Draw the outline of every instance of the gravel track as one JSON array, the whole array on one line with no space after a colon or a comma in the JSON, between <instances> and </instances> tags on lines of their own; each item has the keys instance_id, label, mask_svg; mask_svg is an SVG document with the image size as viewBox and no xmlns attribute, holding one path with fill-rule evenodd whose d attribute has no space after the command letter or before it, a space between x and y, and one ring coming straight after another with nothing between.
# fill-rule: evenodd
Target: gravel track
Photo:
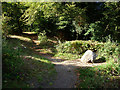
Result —
<instances>
[{"instance_id":1,"label":"gravel track","mask_svg":"<svg viewBox=\"0 0 120 90\"><path fill-rule=\"evenodd\" d=\"M55 67L57 72L57 76L56 76L54 81L52 81L52 85L49 84L47 85L42 86L45 88L76 88L75 84L78 82L79 82L78 79L78 77L75 72L75 69L79 67L92 67L96 66L101 65L101 63L93 63L95 64L89 63L84 63L80 62L80 61L79 59L75 60L69 60L65 61L60 59L56 59L56 58L49 55L45 55L39 54L42 56L48 59L54 64L55 64ZM102 63L102 64L106 64L107 63Z\"/></svg>"},{"instance_id":2,"label":"gravel track","mask_svg":"<svg viewBox=\"0 0 120 90\"><path fill-rule=\"evenodd\" d=\"M55 64L55 68L57 73L57 75L54 80L50 80L52 79L50 78L49 82L43 82L42 87L43 88L76 88L76 83L80 82L78 81L78 77L79 78L75 72L75 69L79 67L92 67L97 66L103 64L107 64L105 63L93 63L95 64L89 63L84 63L80 62L80 61L79 59L75 60L67 60L67 61L65 60L56 58L51 56L52 55L42 53L40 52L36 52L36 54L38 54L43 57L47 58L49 60L54 64ZM37 88L39 84L36 83L36 88Z\"/></svg>"}]
</instances>

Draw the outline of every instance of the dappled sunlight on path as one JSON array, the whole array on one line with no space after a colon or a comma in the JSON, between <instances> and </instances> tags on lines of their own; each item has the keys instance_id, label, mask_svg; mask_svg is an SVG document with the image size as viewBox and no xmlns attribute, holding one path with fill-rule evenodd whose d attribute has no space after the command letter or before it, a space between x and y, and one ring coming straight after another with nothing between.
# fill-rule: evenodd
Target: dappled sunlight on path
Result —
<instances>
[{"instance_id":1,"label":"dappled sunlight on path","mask_svg":"<svg viewBox=\"0 0 120 90\"><path fill-rule=\"evenodd\" d=\"M27 42L31 41L31 39L26 37L15 35L9 35L10 38L15 38L25 41L29 41Z\"/></svg>"},{"instance_id":2,"label":"dappled sunlight on path","mask_svg":"<svg viewBox=\"0 0 120 90\"><path fill-rule=\"evenodd\" d=\"M73 60L69 60L63 59L56 57L55 58L53 54L52 56L52 51L50 51L47 53L43 51L42 53L42 49L40 45L39 46L39 41L37 40L33 40L29 38L21 36L13 35L9 37L14 38L15 38L25 41L30 41L32 40L31 46L30 47L33 51L34 53L47 59L52 62L55 66L56 71L57 73L57 77L56 75L55 80L51 80L51 81L47 83L43 83L42 87L45 88L76 88L76 83L79 82L78 79L79 78L76 73L76 71L75 73L76 68L83 67L92 67L100 65L106 64L105 62L103 63L82 63L79 59ZM27 57L32 58L35 60L39 59L38 58L27 56L25 57L29 58ZM50 48L53 48L51 44Z\"/></svg>"},{"instance_id":3,"label":"dappled sunlight on path","mask_svg":"<svg viewBox=\"0 0 120 90\"><path fill-rule=\"evenodd\" d=\"M56 59L55 57L52 57L48 55L43 54L45 55L41 55L44 57L48 59L54 64L55 64L56 72L57 70L57 75L56 79L52 82L54 84L50 85L49 84L42 87L49 88L76 88L76 83L80 82L79 81L78 78L80 77L76 75L75 70L76 68L83 67L92 67L105 64L107 63L92 63L94 64L90 63L84 63L80 62L79 58L78 60L69 60L65 61L67 60Z\"/></svg>"},{"instance_id":4,"label":"dappled sunlight on path","mask_svg":"<svg viewBox=\"0 0 120 90\"><path fill-rule=\"evenodd\" d=\"M83 67L92 67L105 64L107 63L92 63L94 64L90 63L82 63L79 59L75 60L66 60L58 58L46 53L38 52L36 53L39 54L39 55L48 59L54 64L55 64L55 68L57 73L57 75L55 79L55 80L52 81L47 84L44 85L43 83L43 87L46 88L76 88L76 83L80 82L79 81L78 78L79 78L76 74L75 72L76 68ZM35 51L38 51L35 49L34 47ZM49 83L51 83L53 84L51 84Z\"/></svg>"}]
</instances>

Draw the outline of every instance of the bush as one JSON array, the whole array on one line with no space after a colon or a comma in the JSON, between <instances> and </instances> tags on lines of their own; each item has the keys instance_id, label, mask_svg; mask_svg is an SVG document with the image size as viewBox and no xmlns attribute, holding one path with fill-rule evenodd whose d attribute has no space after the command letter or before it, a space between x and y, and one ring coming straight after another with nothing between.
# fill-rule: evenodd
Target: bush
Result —
<instances>
[{"instance_id":1,"label":"bush","mask_svg":"<svg viewBox=\"0 0 120 90\"><path fill-rule=\"evenodd\" d=\"M38 40L40 40L40 43L44 43L47 42L47 38L46 33L45 31L41 32L40 32L38 36Z\"/></svg>"},{"instance_id":2,"label":"bush","mask_svg":"<svg viewBox=\"0 0 120 90\"><path fill-rule=\"evenodd\" d=\"M120 51L120 45L117 43L112 41L111 42L109 38L106 43L104 43L103 47L99 48L98 52L100 56L104 56L105 57L109 60L111 56L111 60L112 59L116 58L118 60L119 59Z\"/></svg>"},{"instance_id":3,"label":"bush","mask_svg":"<svg viewBox=\"0 0 120 90\"><path fill-rule=\"evenodd\" d=\"M107 62L109 63L105 66L104 70L107 74L112 75L119 75L120 73L119 74L120 70L120 64L119 66L120 62L120 45L117 43L112 41L111 42L109 38L105 44L104 42L104 46L99 49L98 52L99 57L105 57L105 60L109 61Z\"/></svg>"},{"instance_id":4,"label":"bush","mask_svg":"<svg viewBox=\"0 0 120 90\"><path fill-rule=\"evenodd\" d=\"M107 41L108 42L106 42L98 49L98 53L99 57L98 55L99 60L103 61L107 60L107 63L103 65L93 67L89 68L79 68L79 73L80 73L79 77L81 81L82 82L80 82L78 87L85 88L98 88L98 87L102 88L100 87L105 88L118 88L119 86L119 84L116 76L120 76L120 45L117 43L112 41L111 42L109 38ZM99 79L99 84L98 82ZM87 71L87 75L86 73Z\"/></svg>"},{"instance_id":5,"label":"bush","mask_svg":"<svg viewBox=\"0 0 120 90\"><path fill-rule=\"evenodd\" d=\"M58 52L65 53L70 53L79 54L83 53L87 50L89 49L92 50L96 50L100 48L103 44L101 43L96 42L98 41L84 41L80 40L76 40L74 41L67 41L63 43L59 43L56 47L56 50L57 48Z\"/></svg>"}]
</instances>

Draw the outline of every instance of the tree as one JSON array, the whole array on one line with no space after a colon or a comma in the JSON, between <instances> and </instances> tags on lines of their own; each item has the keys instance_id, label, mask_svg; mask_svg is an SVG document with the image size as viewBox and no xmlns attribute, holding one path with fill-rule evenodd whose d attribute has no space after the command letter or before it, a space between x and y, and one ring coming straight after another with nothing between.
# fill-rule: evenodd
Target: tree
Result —
<instances>
[{"instance_id":1,"label":"tree","mask_svg":"<svg viewBox=\"0 0 120 90\"><path fill-rule=\"evenodd\" d=\"M24 7L22 3L18 2L17 3L13 2L15 3L11 2L13 3L7 2L3 2L2 5L2 19L3 17L2 24L4 33L22 33L22 32L24 25L23 21L20 19L21 16L24 12L26 8L27 7Z\"/></svg>"},{"instance_id":2,"label":"tree","mask_svg":"<svg viewBox=\"0 0 120 90\"><path fill-rule=\"evenodd\" d=\"M74 34L74 33L78 34L82 34L78 32L82 29L78 29L76 28L75 30L75 25L72 23L74 22L78 24L79 24L79 27L83 27L85 23L85 10L83 7L82 9L76 6L76 3L68 2L53 2L49 3L51 2L47 2L45 3L27 3L25 4L29 6L29 7L25 12L23 16L26 23L27 24L31 25L32 24L36 26L38 26L38 30L36 31L43 31L45 28L45 30L47 33L51 33L53 35L57 34L58 36L60 31L61 32L65 34L66 33L68 34L63 36L67 36L67 38L71 38L71 36L75 37ZM81 22L83 26L80 25L80 24ZM54 27L56 28L53 28Z\"/></svg>"},{"instance_id":3,"label":"tree","mask_svg":"<svg viewBox=\"0 0 120 90\"><path fill-rule=\"evenodd\" d=\"M105 3L99 2L94 2L90 3L86 2L85 3L81 2L26 2L8 3L4 2L2 7L3 9L3 15L2 13L3 19L3 23L2 21L4 32L5 30L8 31L10 33L14 32L15 33L20 33L23 31L34 31L39 33L40 32L45 31L47 35L56 36L60 37L62 40L62 38L67 40L80 39L92 39L100 41L101 40L103 41L105 37L107 37L110 35L112 39L117 40L119 40L120 28L120 22L119 24L120 17L119 13L120 11L120 7L119 2L110 3L110 2Z\"/></svg>"},{"instance_id":4,"label":"tree","mask_svg":"<svg viewBox=\"0 0 120 90\"><path fill-rule=\"evenodd\" d=\"M102 15L101 16L98 20L94 20L96 21L90 23L88 31L84 34L86 35L91 34L91 36L92 34L91 39L101 41L106 41L105 37L106 38L107 37L111 37L112 40L117 41L115 40L120 41L119 37L120 31L119 33L120 29L120 23L119 25L120 16L119 14L120 10L120 5L119 5L120 3L118 2L110 3L112 2L107 2L107 3L102 4L103 10L101 10Z\"/></svg>"}]
</instances>

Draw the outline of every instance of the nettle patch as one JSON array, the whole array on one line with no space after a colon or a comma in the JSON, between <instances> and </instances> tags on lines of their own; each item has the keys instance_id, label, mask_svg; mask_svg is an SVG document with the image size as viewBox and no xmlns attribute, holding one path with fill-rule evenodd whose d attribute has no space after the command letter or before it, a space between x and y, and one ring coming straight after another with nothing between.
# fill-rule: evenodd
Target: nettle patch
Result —
<instances>
[{"instance_id":1,"label":"nettle patch","mask_svg":"<svg viewBox=\"0 0 120 90\"><path fill-rule=\"evenodd\" d=\"M57 51L63 53L68 53L79 54L83 53L87 50L89 49L90 50L97 50L104 45L102 44L104 43L100 43L96 41L90 41L92 40L86 41L80 40L76 40L74 41L67 41L63 43L59 43L56 47Z\"/></svg>"}]
</instances>

